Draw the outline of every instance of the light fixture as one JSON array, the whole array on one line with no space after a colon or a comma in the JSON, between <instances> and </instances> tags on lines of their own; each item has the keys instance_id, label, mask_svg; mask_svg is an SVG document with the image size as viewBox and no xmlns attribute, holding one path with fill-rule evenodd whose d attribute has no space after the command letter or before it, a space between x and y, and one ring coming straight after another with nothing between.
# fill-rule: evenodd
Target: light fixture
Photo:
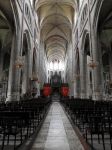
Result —
<instances>
[{"instance_id":1,"label":"light fixture","mask_svg":"<svg viewBox=\"0 0 112 150\"><path fill-rule=\"evenodd\" d=\"M2 78L2 81L8 81L8 71L10 70L6 69L2 72L2 76L1 74Z\"/></svg>"},{"instance_id":2,"label":"light fixture","mask_svg":"<svg viewBox=\"0 0 112 150\"><path fill-rule=\"evenodd\" d=\"M78 73L74 75L74 79L79 79L80 78L80 74Z\"/></svg>"},{"instance_id":3,"label":"light fixture","mask_svg":"<svg viewBox=\"0 0 112 150\"><path fill-rule=\"evenodd\" d=\"M72 82L73 83L74 82L78 79L80 79L80 74L78 73L76 74L75 74L73 79Z\"/></svg>"},{"instance_id":4,"label":"light fixture","mask_svg":"<svg viewBox=\"0 0 112 150\"><path fill-rule=\"evenodd\" d=\"M37 75L33 72L31 80L34 81L38 81L38 79Z\"/></svg>"},{"instance_id":5,"label":"light fixture","mask_svg":"<svg viewBox=\"0 0 112 150\"><path fill-rule=\"evenodd\" d=\"M112 85L112 80L109 80L108 82L111 87Z\"/></svg>"},{"instance_id":6,"label":"light fixture","mask_svg":"<svg viewBox=\"0 0 112 150\"><path fill-rule=\"evenodd\" d=\"M93 69L97 67L98 64L97 63L93 61L93 58L90 63L89 62L88 66Z\"/></svg>"},{"instance_id":7,"label":"light fixture","mask_svg":"<svg viewBox=\"0 0 112 150\"><path fill-rule=\"evenodd\" d=\"M73 79L71 79L71 83L74 83L75 80Z\"/></svg>"},{"instance_id":8,"label":"light fixture","mask_svg":"<svg viewBox=\"0 0 112 150\"><path fill-rule=\"evenodd\" d=\"M23 61L23 60L22 56L19 56L15 62L15 67L18 68L22 68L24 66Z\"/></svg>"}]
</instances>

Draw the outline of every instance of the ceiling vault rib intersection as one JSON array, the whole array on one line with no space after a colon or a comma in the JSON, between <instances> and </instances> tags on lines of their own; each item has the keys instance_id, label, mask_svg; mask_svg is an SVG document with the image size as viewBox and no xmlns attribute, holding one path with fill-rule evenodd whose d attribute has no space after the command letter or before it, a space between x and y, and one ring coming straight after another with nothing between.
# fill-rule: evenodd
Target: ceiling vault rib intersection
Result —
<instances>
[{"instance_id":1,"label":"ceiling vault rib intersection","mask_svg":"<svg viewBox=\"0 0 112 150\"><path fill-rule=\"evenodd\" d=\"M74 22L75 4L75 0L38 0L36 3L36 8L39 18L39 23L41 31L40 33L41 40L44 41L46 54L49 62L53 61L58 59L60 62L65 60L67 49L71 39L72 27Z\"/></svg>"}]
</instances>

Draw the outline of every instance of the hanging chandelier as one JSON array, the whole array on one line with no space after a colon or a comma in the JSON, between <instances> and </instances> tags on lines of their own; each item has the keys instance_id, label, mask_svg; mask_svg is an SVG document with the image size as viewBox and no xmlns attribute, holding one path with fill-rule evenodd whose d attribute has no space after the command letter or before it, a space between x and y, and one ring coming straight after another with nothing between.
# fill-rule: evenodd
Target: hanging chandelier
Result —
<instances>
[{"instance_id":1,"label":"hanging chandelier","mask_svg":"<svg viewBox=\"0 0 112 150\"><path fill-rule=\"evenodd\" d=\"M24 65L22 56L19 56L15 62L15 67L18 68L22 68Z\"/></svg>"},{"instance_id":2,"label":"hanging chandelier","mask_svg":"<svg viewBox=\"0 0 112 150\"><path fill-rule=\"evenodd\" d=\"M38 79L37 75L33 72L31 80L34 81L38 81Z\"/></svg>"},{"instance_id":3,"label":"hanging chandelier","mask_svg":"<svg viewBox=\"0 0 112 150\"><path fill-rule=\"evenodd\" d=\"M78 73L76 74L75 74L73 79L72 82L73 83L74 82L78 79L80 79L80 74Z\"/></svg>"},{"instance_id":4,"label":"hanging chandelier","mask_svg":"<svg viewBox=\"0 0 112 150\"><path fill-rule=\"evenodd\" d=\"M74 75L74 79L79 79L80 78L80 74L78 73Z\"/></svg>"},{"instance_id":5,"label":"hanging chandelier","mask_svg":"<svg viewBox=\"0 0 112 150\"><path fill-rule=\"evenodd\" d=\"M109 80L109 84L112 88L112 80Z\"/></svg>"},{"instance_id":6,"label":"hanging chandelier","mask_svg":"<svg viewBox=\"0 0 112 150\"><path fill-rule=\"evenodd\" d=\"M97 63L92 60L91 61L88 65L89 67L93 69L97 67Z\"/></svg>"}]
</instances>

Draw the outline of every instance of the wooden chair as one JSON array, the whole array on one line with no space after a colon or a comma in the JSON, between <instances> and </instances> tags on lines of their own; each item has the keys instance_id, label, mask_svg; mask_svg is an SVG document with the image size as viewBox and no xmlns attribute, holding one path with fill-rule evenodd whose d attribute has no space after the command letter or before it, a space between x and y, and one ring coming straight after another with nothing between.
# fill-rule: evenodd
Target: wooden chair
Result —
<instances>
[{"instance_id":1,"label":"wooden chair","mask_svg":"<svg viewBox=\"0 0 112 150\"><path fill-rule=\"evenodd\" d=\"M86 129L86 142L88 139L88 134L90 134L91 138L91 143L93 147L93 135L97 135L99 144L100 142L100 134L101 136L101 137L103 145L103 149L105 150L105 144L104 135L105 131L104 133L105 130L104 129L103 118L100 116L92 116L87 120L89 120L88 125L88 127Z\"/></svg>"}]
</instances>

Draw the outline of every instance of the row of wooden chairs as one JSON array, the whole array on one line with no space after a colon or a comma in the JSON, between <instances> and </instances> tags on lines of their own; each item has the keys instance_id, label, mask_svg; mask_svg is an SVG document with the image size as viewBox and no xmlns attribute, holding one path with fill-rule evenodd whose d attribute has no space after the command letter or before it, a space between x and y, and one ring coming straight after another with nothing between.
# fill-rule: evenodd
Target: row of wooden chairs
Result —
<instances>
[{"instance_id":1,"label":"row of wooden chairs","mask_svg":"<svg viewBox=\"0 0 112 150\"><path fill-rule=\"evenodd\" d=\"M87 99L77 99L71 98L73 99L65 98L64 98L60 100L64 106L66 111L68 112L72 119L75 125L77 125L83 133L87 141L89 140L88 137L90 137L92 148L93 146L93 135L97 136L97 140L99 143L101 139L103 144L103 149L105 150L105 143L107 135L109 138L111 150L112 148L112 103L110 100L109 102L105 101L95 101Z\"/></svg>"},{"instance_id":2,"label":"row of wooden chairs","mask_svg":"<svg viewBox=\"0 0 112 150\"><path fill-rule=\"evenodd\" d=\"M9 144L10 140L11 142L13 137L14 145L14 149L16 149L17 145L17 141L19 140L20 145L33 134L40 124L42 120L43 120L50 105L50 100L48 99L43 99L39 98L41 99L36 99L26 100L18 102L14 101L15 102L10 102L6 104L1 104L0 107L0 133L1 137L0 138L2 142L1 145L1 149L3 150L5 146L5 143Z\"/></svg>"}]
</instances>

